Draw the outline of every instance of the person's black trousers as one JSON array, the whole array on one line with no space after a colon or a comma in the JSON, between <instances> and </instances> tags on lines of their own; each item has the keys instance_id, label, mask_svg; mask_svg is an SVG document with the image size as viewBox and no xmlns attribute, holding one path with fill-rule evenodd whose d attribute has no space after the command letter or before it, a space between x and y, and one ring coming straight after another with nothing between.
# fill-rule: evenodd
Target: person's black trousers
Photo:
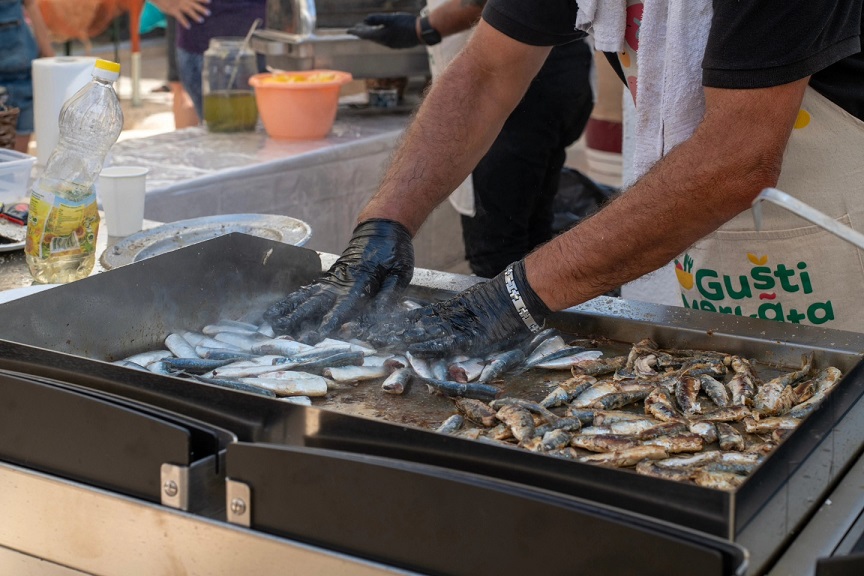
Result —
<instances>
[{"instance_id":1,"label":"person's black trousers","mask_svg":"<svg viewBox=\"0 0 864 576\"><path fill-rule=\"evenodd\" d=\"M504 270L507 265L524 257L534 248L552 238L553 200L558 189L560 173L566 159L566 148L578 139L586 125L593 107L593 97L589 79L592 63L592 52L583 40L554 48L523 99L508 119L498 137L472 174L476 213L474 217L461 216L466 257L474 274L491 278Z\"/></svg>"}]
</instances>

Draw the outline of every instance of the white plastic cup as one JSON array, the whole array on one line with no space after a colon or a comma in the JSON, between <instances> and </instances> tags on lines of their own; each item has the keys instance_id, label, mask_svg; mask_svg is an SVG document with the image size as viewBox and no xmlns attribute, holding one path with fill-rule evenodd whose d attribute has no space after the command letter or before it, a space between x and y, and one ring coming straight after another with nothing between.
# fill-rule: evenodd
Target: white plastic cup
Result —
<instances>
[{"instance_id":1,"label":"white plastic cup","mask_svg":"<svg viewBox=\"0 0 864 576\"><path fill-rule=\"evenodd\" d=\"M100 199L105 216L107 232L109 236L118 237L124 237L142 230L143 226L146 187L145 186L148 168L131 166L112 166L102 170L99 177L97 192Z\"/></svg>"}]
</instances>

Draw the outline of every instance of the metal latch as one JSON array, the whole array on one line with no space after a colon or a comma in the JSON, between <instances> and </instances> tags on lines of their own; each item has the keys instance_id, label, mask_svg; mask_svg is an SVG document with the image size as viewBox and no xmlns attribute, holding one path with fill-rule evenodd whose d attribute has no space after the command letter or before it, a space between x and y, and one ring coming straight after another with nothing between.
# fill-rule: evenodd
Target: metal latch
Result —
<instances>
[{"instance_id":1,"label":"metal latch","mask_svg":"<svg viewBox=\"0 0 864 576\"><path fill-rule=\"evenodd\" d=\"M163 463L160 470L161 486L161 503L165 506L186 511L189 509L189 468L172 464Z\"/></svg>"},{"instance_id":2,"label":"metal latch","mask_svg":"<svg viewBox=\"0 0 864 576\"><path fill-rule=\"evenodd\" d=\"M251 527L251 489L249 485L243 482L226 479L226 500L227 522L247 527Z\"/></svg>"}]
</instances>

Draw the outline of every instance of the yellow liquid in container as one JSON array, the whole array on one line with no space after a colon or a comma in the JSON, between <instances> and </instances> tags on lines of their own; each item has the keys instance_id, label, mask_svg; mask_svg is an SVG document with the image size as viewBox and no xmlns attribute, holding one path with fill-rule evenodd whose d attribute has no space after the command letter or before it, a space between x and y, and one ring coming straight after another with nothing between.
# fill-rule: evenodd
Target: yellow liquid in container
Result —
<instances>
[{"instance_id":1,"label":"yellow liquid in container","mask_svg":"<svg viewBox=\"0 0 864 576\"><path fill-rule=\"evenodd\" d=\"M209 130L215 132L225 132L250 131L254 130L257 122L258 112L253 91L233 90L231 91L215 91L203 96L203 112L204 120Z\"/></svg>"},{"instance_id":2,"label":"yellow liquid in container","mask_svg":"<svg viewBox=\"0 0 864 576\"><path fill-rule=\"evenodd\" d=\"M86 277L90 274L95 264L96 246L100 219L97 209L95 189L83 190L67 183L57 183L54 189L38 186L45 181L40 181L31 192L30 206L25 251L25 257L35 283L66 283Z\"/></svg>"}]
</instances>

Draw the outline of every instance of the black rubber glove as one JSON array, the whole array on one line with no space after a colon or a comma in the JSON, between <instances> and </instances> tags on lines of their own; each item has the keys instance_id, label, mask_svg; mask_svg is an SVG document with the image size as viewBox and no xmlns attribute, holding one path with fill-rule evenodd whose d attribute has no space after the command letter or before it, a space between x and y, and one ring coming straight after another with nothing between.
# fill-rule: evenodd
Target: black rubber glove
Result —
<instances>
[{"instance_id":1,"label":"black rubber glove","mask_svg":"<svg viewBox=\"0 0 864 576\"><path fill-rule=\"evenodd\" d=\"M394 49L415 47L420 44L416 29L416 15L399 12L394 13L376 13L368 15L362 23L348 29L347 32L360 38L372 41Z\"/></svg>"},{"instance_id":2,"label":"black rubber glove","mask_svg":"<svg viewBox=\"0 0 864 576\"><path fill-rule=\"evenodd\" d=\"M401 294L409 284L413 275L414 257L410 232L400 223L384 219L372 219L359 224L355 229L347 248L321 279L299 289L266 310L265 317L277 334L289 334L296 337L309 330L315 331L305 339L312 340L334 333L351 317L361 314L368 308L373 316L392 309Z\"/></svg>"},{"instance_id":3,"label":"black rubber glove","mask_svg":"<svg viewBox=\"0 0 864 576\"><path fill-rule=\"evenodd\" d=\"M408 351L420 357L451 355L456 353L485 354L516 345L541 329L550 310L528 284L523 261L512 264L512 277L518 294L511 291L507 286L506 271L488 281L476 285L445 302L437 303L407 313L407 328L401 336L401 341L408 346ZM521 297L527 323L517 311L516 300ZM532 318L534 329L528 328Z\"/></svg>"}]
</instances>

